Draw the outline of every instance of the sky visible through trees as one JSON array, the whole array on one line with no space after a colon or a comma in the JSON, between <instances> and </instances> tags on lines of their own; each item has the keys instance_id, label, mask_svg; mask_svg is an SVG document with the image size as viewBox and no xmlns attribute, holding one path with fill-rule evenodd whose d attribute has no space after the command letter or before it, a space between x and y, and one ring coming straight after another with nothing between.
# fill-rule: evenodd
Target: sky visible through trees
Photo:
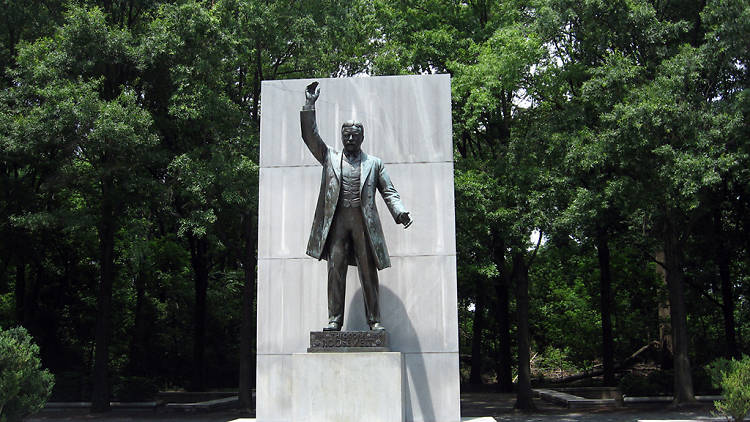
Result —
<instances>
[{"instance_id":1,"label":"sky visible through trees","mask_svg":"<svg viewBox=\"0 0 750 422\"><path fill-rule=\"evenodd\" d=\"M39 344L43 363L56 377L55 400L92 400L95 409L107 411L110 399L138 400L160 389L240 388L242 404L249 406L254 380L254 309L260 97L261 80L436 73L451 74L455 168L459 319L463 382L493 384L505 392L517 385L518 407L531 407L530 387L543 373L599 371L601 384L622 385L631 354L653 344L652 361L680 403L707 389L704 366L719 357L737 357L750 350L750 156L749 115L750 5L747 1L551 0L257 1L253 0L175 1L142 0L88 1L45 0L36 2L1 1L0 39L0 328L23 325Z\"/></svg>"}]
</instances>

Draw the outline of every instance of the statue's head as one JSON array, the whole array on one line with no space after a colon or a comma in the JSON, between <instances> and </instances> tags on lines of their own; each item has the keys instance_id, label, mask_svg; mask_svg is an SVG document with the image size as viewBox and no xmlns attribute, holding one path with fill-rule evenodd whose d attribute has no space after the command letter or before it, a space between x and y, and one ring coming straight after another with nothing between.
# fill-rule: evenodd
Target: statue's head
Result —
<instances>
[{"instance_id":1,"label":"statue's head","mask_svg":"<svg viewBox=\"0 0 750 422\"><path fill-rule=\"evenodd\" d=\"M342 141L345 151L351 153L355 153L359 151L364 138L364 131L362 123L357 121L350 120L343 123L341 131L342 137Z\"/></svg>"}]
</instances>

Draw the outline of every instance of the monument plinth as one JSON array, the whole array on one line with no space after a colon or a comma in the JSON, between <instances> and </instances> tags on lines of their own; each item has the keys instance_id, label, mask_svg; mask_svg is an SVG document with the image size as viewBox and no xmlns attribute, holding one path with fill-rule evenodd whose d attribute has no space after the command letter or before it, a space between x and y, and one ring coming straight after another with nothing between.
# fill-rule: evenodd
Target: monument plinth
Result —
<instances>
[{"instance_id":1,"label":"monument plinth","mask_svg":"<svg viewBox=\"0 0 750 422\"><path fill-rule=\"evenodd\" d=\"M403 358L400 352L352 352L350 353L297 353L292 356L293 381L292 386L292 422L351 422L356 421L379 422L404 422L403 387Z\"/></svg>"}]
</instances>

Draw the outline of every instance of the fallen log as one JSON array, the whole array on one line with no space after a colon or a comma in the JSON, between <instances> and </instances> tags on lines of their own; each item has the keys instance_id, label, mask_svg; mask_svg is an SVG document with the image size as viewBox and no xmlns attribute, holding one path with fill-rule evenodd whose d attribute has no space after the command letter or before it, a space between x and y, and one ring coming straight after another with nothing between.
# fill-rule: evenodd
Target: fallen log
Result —
<instances>
[{"instance_id":1,"label":"fallen log","mask_svg":"<svg viewBox=\"0 0 750 422\"><path fill-rule=\"evenodd\" d=\"M614 372L622 372L632 367L638 361L640 356L651 350L658 350L659 346L659 341L652 341L639 349L623 361L614 365ZM604 371L601 367L603 365L597 365L593 368L579 373L552 379L543 379L544 382L553 384L570 382L603 375Z\"/></svg>"}]
</instances>

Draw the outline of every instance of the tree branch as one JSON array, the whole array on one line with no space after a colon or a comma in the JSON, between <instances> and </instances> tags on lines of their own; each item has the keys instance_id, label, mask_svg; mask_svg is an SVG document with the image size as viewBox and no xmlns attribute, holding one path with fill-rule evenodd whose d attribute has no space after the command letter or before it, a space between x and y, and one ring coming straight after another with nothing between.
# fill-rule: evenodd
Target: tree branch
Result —
<instances>
[{"instance_id":1,"label":"tree branch","mask_svg":"<svg viewBox=\"0 0 750 422\"><path fill-rule=\"evenodd\" d=\"M687 285L695 290L700 294L710 301L712 303L716 305L718 307L723 309L724 305L711 296L706 292L702 289L697 286L690 281L689 281L687 277L684 277L683 280Z\"/></svg>"},{"instance_id":2,"label":"tree branch","mask_svg":"<svg viewBox=\"0 0 750 422\"><path fill-rule=\"evenodd\" d=\"M648 255L651 259L651 261L657 264L663 268L664 270L669 271L665 263L660 261L655 258L657 257L651 256L650 254Z\"/></svg>"},{"instance_id":3,"label":"tree branch","mask_svg":"<svg viewBox=\"0 0 750 422\"><path fill-rule=\"evenodd\" d=\"M527 264L527 268L530 268L533 262L537 255L537 253L540 247L542 238L543 238L543 231L539 230L539 237L537 243Z\"/></svg>"}]
</instances>

